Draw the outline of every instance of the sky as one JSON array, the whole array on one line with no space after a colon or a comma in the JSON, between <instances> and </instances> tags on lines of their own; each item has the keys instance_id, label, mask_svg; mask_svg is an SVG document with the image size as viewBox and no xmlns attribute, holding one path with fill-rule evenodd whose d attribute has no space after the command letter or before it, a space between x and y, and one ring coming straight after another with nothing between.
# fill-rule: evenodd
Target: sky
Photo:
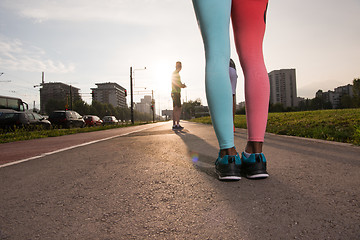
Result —
<instances>
[{"instance_id":1,"label":"sky","mask_svg":"<svg viewBox=\"0 0 360 240\"><path fill-rule=\"evenodd\" d=\"M171 94L171 73L175 70L175 61L181 61L183 65L180 75L187 88L182 91L183 101L201 99L203 105L207 105L204 82L205 59L202 40L193 9L192 1L188 0L6 0L0 0L0 75L0 95L21 97L32 109L34 101L38 109L40 102L39 86L33 87L41 83L42 72L45 72L45 82L62 82L79 88L84 101L91 103L90 88L96 87L95 83L115 82L130 90L130 67L134 68L134 101L138 102L145 95L151 95L153 90L157 110L172 109ZM304 0L300 1L288 0L269 0L266 29L263 47L266 66L268 71L290 68L296 68L297 96L307 98L314 98L317 90L327 91L343 85L351 84L354 78L360 78L360 22L358 18L360 7L360 0ZM244 101L243 77L233 41L231 45L231 56L235 61L238 72L237 102Z\"/></svg>"}]
</instances>

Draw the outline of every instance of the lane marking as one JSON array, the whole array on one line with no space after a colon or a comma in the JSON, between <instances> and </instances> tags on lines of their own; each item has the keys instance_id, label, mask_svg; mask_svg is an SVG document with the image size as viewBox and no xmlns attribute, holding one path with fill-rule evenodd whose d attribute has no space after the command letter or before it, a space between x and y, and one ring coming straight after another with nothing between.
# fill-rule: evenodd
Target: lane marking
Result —
<instances>
[{"instance_id":1,"label":"lane marking","mask_svg":"<svg viewBox=\"0 0 360 240\"><path fill-rule=\"evenodd\" d=\"M80 147L85 146L96 143L109 140L115 138L125 136L134 133L138 132L152 128L156 127L164 124L168 122L166 122L161 124L156 124L156 126L150 126L146 128L141 129L132 131L127 133L117 135L105 138L92 141L76 145L73 146L60 149L45 153L35 156L24 159L19 160L12 162L7 163L2 165L0 165L0 168L2 168L14 165L32 160L37 159L50 155L58 153L76 148Z\"/></svg>"}]
</instances>

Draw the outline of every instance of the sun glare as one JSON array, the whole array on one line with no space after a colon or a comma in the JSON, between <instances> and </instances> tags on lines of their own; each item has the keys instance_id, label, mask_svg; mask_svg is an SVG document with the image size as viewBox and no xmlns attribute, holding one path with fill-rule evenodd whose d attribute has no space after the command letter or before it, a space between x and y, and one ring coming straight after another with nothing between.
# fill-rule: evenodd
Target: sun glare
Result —
<instances>
[{"instance_id":1,"label":"sun glare","mask_svg":"<svg viewBox=\"0 0 360 240\"><path fill-rule=\"evenodd\" d=\"M155 63L152 73L153 82L155 91L162 95L169 94L170 94L171 90L171 75L175 68L172 63L164 62Z\"/></svg>"}]
</instances>

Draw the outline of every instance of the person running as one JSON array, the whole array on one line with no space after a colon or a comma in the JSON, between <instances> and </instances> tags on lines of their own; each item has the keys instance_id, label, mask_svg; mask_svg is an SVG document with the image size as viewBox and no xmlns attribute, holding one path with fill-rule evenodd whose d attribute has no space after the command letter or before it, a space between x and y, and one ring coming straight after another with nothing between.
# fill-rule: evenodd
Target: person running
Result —
<instances>
[{"instance_id":1,"label":"person running","mask_svg":"<svg viewBox=\"0 0 360 240\"><path fill-rule=\"evenodd\" d=\"M230 57L229 69L229 73L231 84L232 89L233 105L233 122L235 118L236 106L236 92L237 80L238 76L236 70L236 66L233 60ZM234 133L235 131L235 125L234 127Z\"/></svg>"},{"instance_id":2,"label":"person running","mask_svg":"<svg viewBox=\"0 0 360 240\"><path fill-rule=\"evenodd\" d=\"M181 107L181 88L186 88L186 85L181 82L181 80L179 72L180 72L182 68L182 64L179 60L177 63L176 61L176 68L172 75L172 91L171 95L173 100L173 124L172 129L175 130L181 130L184 128L180 125Z\"/></svg>"},{"instance_id":3,"label":"person running","mask_svg":"<svg viewBox=\"0 0 360 240\"><path fill-rule=\"evenodd\" d=\"M266 159L262 151L267 121L270 90L269 80L263 57L262 46L266 22L266 16L268 0L192 0L204 44L206 65L205 72L205 80L206 94L213 125L219 144L220 149L218 157L215 162L215 168L220 180L240 180L242 175L251 178L265 178L269 176L266 169ZM229 76L230 42L229 33L230 16L232 20L236 48L238 53L245 80L245 94L248 135L247 144L240 157L235 148L234 143L231 88Z\"/></svg>"}]
</instances>

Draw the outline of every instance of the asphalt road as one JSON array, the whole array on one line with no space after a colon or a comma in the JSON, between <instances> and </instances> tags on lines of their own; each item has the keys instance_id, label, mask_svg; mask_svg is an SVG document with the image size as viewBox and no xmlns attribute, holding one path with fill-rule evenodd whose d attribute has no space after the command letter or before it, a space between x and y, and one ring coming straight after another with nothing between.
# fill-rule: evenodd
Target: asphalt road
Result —
<instances>
[{"instance_id":1,"label":"asphalt road","mask_svg":"<svg viewBox=\"0 0 360 240\"><path fill-rule=\"evenodd\" d=\"M264 152L267 158L270 177L264 180L251 180L244 178L237 182L220 182L214 172L214 162L218 152L217 141L211 126L184 122L185 129L180 132L170 131L171 123L146 125L85 135L79 135L0 145L1 159L9 165L0 165L0 239L249 239L360 239L360 148L346 144L266 134ZM235 142L238 150L242 151L246 142L246 130L236 129ZM16 149L17 154L11 154L8 148ZM70 147L64 140L71 142ZM26 161L15 162L22 159Z\"/></svg>"}]
</instances>

